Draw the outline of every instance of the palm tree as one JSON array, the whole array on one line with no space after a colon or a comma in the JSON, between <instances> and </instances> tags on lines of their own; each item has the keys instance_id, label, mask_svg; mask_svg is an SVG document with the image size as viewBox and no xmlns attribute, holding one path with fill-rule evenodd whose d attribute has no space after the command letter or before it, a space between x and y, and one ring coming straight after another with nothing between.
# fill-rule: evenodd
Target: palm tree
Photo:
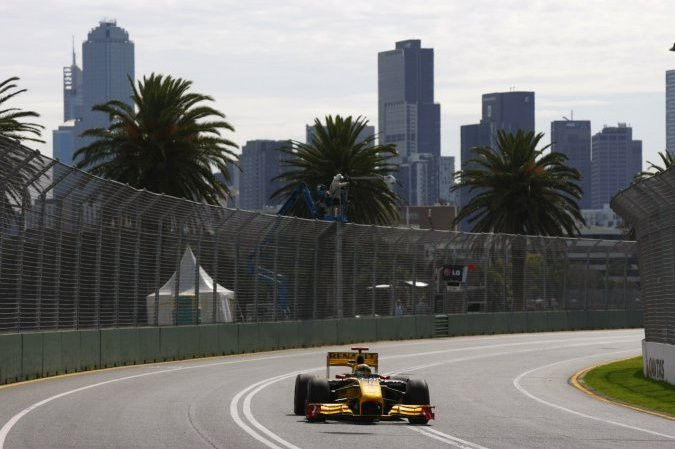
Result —
<instances>
[{"instance_id":1,"label":"palm tree","mask_svg":"<svg viewBox=\"0 0 675 449\"><path fill-rule=\"evenodd\" d=\"M17 77L10 77L0 83L0 136L19 141L30 141L44 143L44 141L40 139L43 126L38 124L20 121L26 118L32 117L36 118L40 115L32 111L23 111L18 108L5 108L5 103L14 97L26 91L26 89L16 90L18 86L14 83L20 79Z\"/></svg>"},{"instance_id":2,"label":"palm tree","mask_svg":"<svg viewBox=\"0 0 675 449\"><path fill-rule=\"evenodd\" d=\"M500 130L497 134L496 148L484 147L474 148L475 158L467 162L469 167L454 173L459 182L451 190L462 188L478 192L459 213L455 220L455 224L466 218L473 226L473 232L495 232L518 235L511 240L514 310L523 310L523 288L527 243L524 235L544 235L548 236L575 235L579 233L578 224L584 222L577 203L582 194L581 188L574 181L580 180L580 172L564 164L567 158L563 153L552 152L544 154L549 145L536 149L544 134L519 130L514 134Z\"/></svg>"},{"instance_id":3,"label":"palm tree","mask_svg":"<svg viewBox=\"0 0 675 449\"><path fill-rule=\"evenodd\" d=\"M27 183L35 177L41 167L40 160L33 155L24 147L19 144L24 141L45 143L40 138L43 125L22 121L31 117L35 118L40 116L35 112L6 106L9 100L26 91L26 89L17 89L18 77L10 77L0 83L0 146L2 166L0 170L0 176L3 180L0 193L0 229L6 230L11 223L19 219L18 207L22 205L25 199Z\"/></svg>"},{"instance_id":4,"label":"palm tree","mask_svg":"<svg viewBox=\"0 0 675 449\"><path fill-rule=\"evenodd\" d=\"M567 158L564 154L555 152L543 153L550 145L536 149L544 134L519 130L514 134L500 130L497 134L497 148L478 147L473 150L478 157L467 162L475 167L457 171L454 175L459 182L453 186L452 191L463 188L480 192L456 215L455 224L466 218L474 224L472 232L495 232L522 235L545 235L550 236L575 235L579 233L578 224L584 222L577 203L582 194L581 188L574 182L580 179L579 171L564 164Z\"/></svg>"},{"instance_id":5,"label":"palm tree","mask_svg":"<svg viewBox=\"0 0 675 449\"><path fill-rule=\"evenodd\" d=\"M648 166L648 171L642 171L636 175L636 181L642 180L650 178L667 170L675 161L675 155L666 150L667 151L659 152L658 154L661 160L663 167L647 160Z\"/></svg>"},{"instance_id":6,"label":"palm tree","mask_svg":"<svg viewBox=\"0 0 675 449\"><path fill-rule=\"evenodd\" d=\"M288 170L274 179L286 184L271 195L275 199L286 199L298 185L303 182L312 188L319 185L329 186L335 174L342 174L349 183L348 190L347 214L349 221L358 223L388 225L398 222L398 206L401 200L390 188L384 180L399 170L394 158L397 154L394 144L376 145L374 136L369 136L364 139L360 137L369 121L359 116L355 120L350 116L344 117L327 115L324 126L318 118L314 122L312 143L306 143L291 141L280 150L288 157L281 162ZM291 210L293 214L303 216L303 208L299 206Z\"/></svg>"},{"instance_id":7,"label":"palm tree","mask_svg":"<svg viewBox=\"0 0 675 449\"><path fill-rule=\"evenodd\" d=\"M74 158L81 157L76 167L86 169L93 174L125 183L136 188L216 205L230 194L228 187L220 182L212 171L213 167L221 171L227 182L230 178L230 165L238 166L238 156L232 151L238 146L221 135L222 130L234 131L233 127L226 121L223 113L201 103L214 100L210 96L189 92L192 82L178 78L152 74L134 86L131 78L133 106L117 100L94 106L93 110L107 113L111 123L108 128L88 129L81 135L96 138L93 143L76 151Z\"/></svg>"}]
</instances>

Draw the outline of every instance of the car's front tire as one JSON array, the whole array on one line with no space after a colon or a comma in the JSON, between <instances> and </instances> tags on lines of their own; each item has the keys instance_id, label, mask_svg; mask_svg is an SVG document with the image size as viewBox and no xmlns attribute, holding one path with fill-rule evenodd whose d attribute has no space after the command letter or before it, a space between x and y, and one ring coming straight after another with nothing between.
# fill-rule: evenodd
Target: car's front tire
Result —
<instances>
[{"instance_id":1,"label":"car's front tire","mask_svg":"<svg viewBox=\"0 0 675 449\"><path fill-rule=\"evenodd\" d=\"M294 395L294 403L293 410L296 415L305 415L306 409L307 398L308 384L312 376L305 374L298 374L296 377Z\"/></svg>"},{"instance_id":2,"label":"car's front tire","mask_svg":"<svg viewBox=\"0 0 675 449\"><path fill-rule=\"evenodd\" d=\"M430 397L427 383L423 380L417 379L410 379L406 386L406 392L403 397L403 404L420 405L430 405ZM411 424L425 424L429 421L423 416L408 417L408 419Z\"/></svg>"},{"instance_id":3,"label":"car's front tire","mask_svg":"<svg viewBox=\"0 0 675 449\"><path fill-rule=\"evenodd\" d=\"M307 385L306 404L313 403L325 403L330 402L330 386L328 380L316 377L312 377L309 381ZM308 421L313 422L326 420L323 416L318 418L308 418Z\"/></svg>"}]
</instances>

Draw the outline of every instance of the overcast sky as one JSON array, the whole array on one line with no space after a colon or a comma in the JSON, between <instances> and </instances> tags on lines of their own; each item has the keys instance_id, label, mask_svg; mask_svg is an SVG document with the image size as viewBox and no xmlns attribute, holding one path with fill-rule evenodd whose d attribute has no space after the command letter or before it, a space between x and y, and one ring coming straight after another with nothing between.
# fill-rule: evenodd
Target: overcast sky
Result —
<instances>
[{"instance_id":1,"label":"overcast sky","mask_svg":"<svg viewBox=\"0 0 675 449\"><path fill-rule=\"evenodd\" d=\"M632 125L634 138L643 140L643 159L653 161L665 145L665 70L675 68L675 53L667 51L675 40L675 1L626 0L596 1L475 0L409 1L254 0L240 1L117 0L98 3L91 0L1 0L0 5L0 80L19 75L21 87L29 89L14 105L40 113L47 143L38 149L51 156L51 132L62 120L62 67L71 64L71 36L75 36L77 60L81 67L81 43L102 18L116 19L135 43L136 79L155 71L192 80L196 91L211 95L237 131L229 137L241 146L250 139L304 139L304 125L327 114L364 115L377 126L377 52L393 48L396 40L421 39L424 46L435 50L435 97L441 105L442 154L459 157L459 126L479 121L481 94L512 89L536 91L536 128L549 138L551 121L574 113L574 118L591 120L593 133L621 121Z\"/></svg>"}]
</instances>

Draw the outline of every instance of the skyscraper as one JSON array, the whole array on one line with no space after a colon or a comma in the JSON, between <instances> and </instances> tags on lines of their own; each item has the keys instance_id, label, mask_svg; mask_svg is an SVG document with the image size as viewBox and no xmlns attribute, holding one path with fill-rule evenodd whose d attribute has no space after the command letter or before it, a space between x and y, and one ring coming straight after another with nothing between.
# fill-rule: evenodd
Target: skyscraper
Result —
<instances>
[{"instance_id":1,"label":"skyscraper","mask_svg":"<svg viewBox=\"0 0 675 449\"><path fill-rule=\"evenodd\" d=\"M80 138L79 134L88 129L108 126L109 122L107 115L101 112L92 111L93 106L115 100L126 102L131 105L131 98L132 88L129 80L134 81L134 44L129 38L128 32L116 25L116 21L105 20L100 22L98 26L89 32L87 40L82 44L83 60L83 69L82 73L83 81L83 108L80 120L76 126L75 150L89 144L90 138Z\"/></svg>"},{"instance_id":2,"label":"skyscraper","mask_svg":"<svg viewBox=\"0 0 675 449\"><path fill-rule=\"evenodd\" d=\"M455 157L451 156L441 156L439 164L439 201L443 203L455 203L455 193L450 193L450 189L454 183L453 175L455 171Z\"/></svg>"},{"instance_id":3,"label":"skyscraper","mask_svg":"<svg viewBox=\"0 0 675 449\"><path fill-rule=\"evenodd\" d=\"M434 54L432 48L422 48L420 39L395 42L395 49L378 53L378 106L379 144L395 144L399 155L399 162L403 165L407 163L414 165L421 159L415 155L424 153L434 157L440 157L440 105L434 102ZM412 201L426 196L421 192L426 189L423 182L415 182L399 193L412 204L418 204ZM436 195L434 202L438 199Z\"/></svg>"},{"instance_id":4,"label":"skyscraper","mask_svg":"<svg viewBox=\"0 0 675 449\"><path fill-rule=\"evenodd\" d=\"M64 122L78 118L82 112L83 100L83 91L82 86L83 82L82 71L76 64L76 58L74 46L72 52L72 64L63 68L63 80Z\"/></svg>"},{"instance_id":5,"label":"skyscraper","mask_svg":"<svg viewBox=\"0 0 675 449\"><path fill-rule=\"evenodd\" d=\"M590 121L566 120L551 121L551 150L565 154L568 158L567 165L577 169L580 172L581 178L578 183L583 192L583 196L578 202L580 209L591 209L591 126Z\"/></svg>"},{"instance_id":6,"label":"skyscraper","mask_svg":"<svg viewBox=\"0 0 675 449\"><path fill-rule=\"evenodd\" d=\"M605 126L601 132L592 136L591 189L591 209L601 209L604 204L608 204L613 196L623 189L629 186L637 173L641 171L642 163L642 141L632 139L632 128L623 123L619 123L616 127L609 127Z\"/></svg>"},{"instance_id":7,"label":"skyscraper","mask_svg":"<svg viewBox=\"0 0 675 449\"><path fill-rule=\"evenodd\" d=\"M466 163L475 157L471 150L475 147L495 146L497 131L502 130L509 132L515 132L519 129L528 132L535 130L535 92L517 91L490 93L482 95L482 116L479 124L465 125L461 127L461 169L471 168ZM461 207L465 207L478 192L470 192L464 188L460 193L460 201ZM469 231L469 226L466 220L460 224L460 230Z\"/></svg>"},{"instance_id":8,"label":"skyscraper","mask_svg":"<svg viewBox=\"0 0 675 449\"><path fill-rule=\"evenodd\" d=\"M675 70L670 70L666 72L666 148L670 153L675 153Z\"/></svg>"},{"instance_id":9,"label":"skyscraper","mask_svg":"<svg viewBox=\"0 0 675 449\"><path fill-rule=\"evenodd\" d=\"M243 147L240 162L242 172L239 179L239 208L250 210L258 210L266 207L279 205L280 201L273 201L269 198L276 190L282 187L282 183L272 180L286 169L279 163L287 156L278 150L289 141L261 140L247 141Z\"/></svg>"}]
</instances>

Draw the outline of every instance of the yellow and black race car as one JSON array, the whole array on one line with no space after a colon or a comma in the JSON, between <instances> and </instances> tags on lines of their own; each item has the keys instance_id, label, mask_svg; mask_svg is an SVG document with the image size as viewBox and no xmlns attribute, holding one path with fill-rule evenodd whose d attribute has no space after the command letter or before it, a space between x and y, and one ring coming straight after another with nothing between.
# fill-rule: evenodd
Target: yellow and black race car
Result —
<instances>
[{"instance_id":1,"label":"yellow and black race car","mask_svg":"<svg viewBox=\"0 0 675 449\"><path fill-rule=\"evenodd\" d=\"M378 374L378 354L371 352L365 347L352 347L352 352L328 352L326 378L302 374L296 376L294 400L294 412L298 415L305 415L309 422L323 421L328 418L334 419L347 418L364 421L389 420L407 418L411 424L425 424L435 417L429 398L429 391L426 381L400 376L389 377ZM349 366L352 373L335 375L335 379L330 379L330 369L334 366Z\"/></svg>"}]
</instances>

